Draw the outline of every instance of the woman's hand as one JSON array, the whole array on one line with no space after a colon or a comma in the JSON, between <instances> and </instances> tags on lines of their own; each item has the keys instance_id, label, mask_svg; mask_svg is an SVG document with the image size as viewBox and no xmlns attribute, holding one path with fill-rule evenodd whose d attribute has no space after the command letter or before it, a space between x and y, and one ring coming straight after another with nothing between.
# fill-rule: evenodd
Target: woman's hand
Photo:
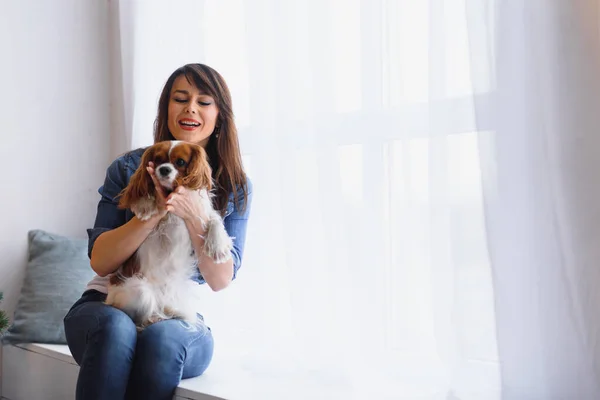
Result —
<instances>
[{"instance_id":1,"label":"woman's hand","mask_svg":"<svg viewBox=\"0 0 600 400\"><path fill-rule=\"evenodd\" d=\"M155 175L154 164L149 162L147 169L154 183L156 190L157 205L160 211L160 218L164 217L167 212L171 212L186 221L196 221L199 216L204 221L208 220L206 214L199 201L197 192L180 186L170 194L166 196L164 188L160 184Z\"/></svg>"},{"instance_id":2,"label":"woman's hand","mask_svg":"<svg viewBox=\"0 0 600 400\"><path fill-rule=\"evenodd\" d=\"M163 218L167 213L167 212L172 211L166 203L166 198L164 189L157 179L155 175L154 164L153 162L149 162L146 168L152 179L156 190L155 197L156 195L157 205L159 212L157 218L159 220Z\"/></svg>"},{"instance_id":3,"label":"woman's hand","mask_svg":"<svg viewBox=\"0 0 600 400\"><path fill-rule=\"evenodd\" d=\"M184 221L189 222L196 221L199 217L203 222L207 221L207 217L205 211L199 201L199 196L198 192L179 186L166 198L166 206L169 211L183 219Z\"/></svg>"}]
</instances>

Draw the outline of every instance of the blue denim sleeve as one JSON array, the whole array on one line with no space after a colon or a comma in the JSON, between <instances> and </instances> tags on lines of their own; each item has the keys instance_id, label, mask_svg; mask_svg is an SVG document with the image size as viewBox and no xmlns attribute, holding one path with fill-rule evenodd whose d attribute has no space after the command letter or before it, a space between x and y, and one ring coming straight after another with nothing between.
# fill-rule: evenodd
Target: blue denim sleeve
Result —
<instances>
[{"instance_id":1,"label":"blue denim sleeve","mask_svg":"<svg viewBox=\"0 0 600 400\"><path fill-rule=\"evenodd\" d=\"M101 197L98 204L96 217L93 228L87 230L88 236L88 255L91 259L91 251L98 236L104 232L114 229L126 223L126 211L118 208L118 203L117 196L126 185L125 167L123 158L119 158L112 163L107 169L104 184L97 190Z\"/></svg>"},{"instance_id":2,"label":"blue denim sleeve","mask_svg":"<svg viewBox=\"0 0 600 400\"><path fill-rule=\"evenodd\" d=\"M232 254L234 271L233 275L233 279L235 279L238 271L241 267L246 239L247 228L248 220L251 209L253 189L250 179L247 179L247 200L245 209L242 211L235 206L231 214L224 218L224 224L229 236L233 238L233 245ZM243 192L240 190L239 195L243 200L242 196Z\"/></svg>"}]
</instances>

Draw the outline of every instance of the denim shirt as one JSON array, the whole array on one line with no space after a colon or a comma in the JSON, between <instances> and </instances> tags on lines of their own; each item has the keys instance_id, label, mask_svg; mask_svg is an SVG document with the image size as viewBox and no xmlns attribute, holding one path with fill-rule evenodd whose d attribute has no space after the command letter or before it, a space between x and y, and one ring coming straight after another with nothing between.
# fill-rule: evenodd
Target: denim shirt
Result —
<instances>
[{"instance_id":1,"label":"denim shirt","mask_svg":"<svg viewBox=\"0 0 600 400\"><path fill-rule=\"evenodd\" d=\"M98 204L94 228L86 230L89 238L88 247L88 255L91 259L92 249L96 240L100 234L123 225L135 216L130 209L119 209L117 196L128 184L132 176L139 166L145 147L127 153L114 160L107 170L104 184L98 190L101 198ZM238 271L241 266L246 236L247 225L252 199L252 182L247 178L248 200L244 211L239 210L235 204L233 193L230 196L224 219L225 228L230 237L234 238L232 253L234 273L233 278L237 276ZM199 272L193 279L199 283L205 282ZM238 196L243 205L243 191L239 189Z\"/></svg>"}]
</instances>

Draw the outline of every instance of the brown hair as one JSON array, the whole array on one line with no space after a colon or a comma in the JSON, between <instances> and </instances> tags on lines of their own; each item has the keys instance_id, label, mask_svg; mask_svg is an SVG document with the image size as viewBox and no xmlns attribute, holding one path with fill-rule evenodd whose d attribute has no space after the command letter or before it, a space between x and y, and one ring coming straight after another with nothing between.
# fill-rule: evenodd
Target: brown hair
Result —
<instances>
[{"instance_id":1,"label":"brown hair","mask_svg":"<svg viewBox=\"0 0 600 400\"><path fill-rule=\"evenodd\" d=\"M213 201L216 209L224 213L228 204L229 196L232 192L239 210L245 209L247 200L247 179L243 168L236 127L233 114L231 94L225 81L219 73L207 65L201 64L187 64L174 71L168 79L161 93L158 106L158 111L154 126L154 143L166 140L175 140L168 128L168 109L171 92L174 82L179 76L184 75L189 83L195 86L201 91L213 97L218 110L218 114L215 131L211 135L206 146L206 150L213 175L215 196ZM243 207L239 207L238 188L243 190L244 203Z\"/></svg>"}]
</instances>

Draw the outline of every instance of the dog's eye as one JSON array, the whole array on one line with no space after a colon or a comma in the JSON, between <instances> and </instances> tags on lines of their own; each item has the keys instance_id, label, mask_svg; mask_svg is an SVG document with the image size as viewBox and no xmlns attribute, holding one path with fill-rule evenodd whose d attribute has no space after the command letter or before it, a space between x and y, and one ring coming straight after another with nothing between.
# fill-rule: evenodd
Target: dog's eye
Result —
<instances>
[{"instance_id":1,"label":"dog's eye","mask_svg":"<svg viewBox=\"0 0 600 400\"><path fill-rule=\"evenodd\" d=\"M180 158L176 160L176 164L178 167L182 167L185 166L186 162L182 159Z\"/></svg>"}]
</instances>

